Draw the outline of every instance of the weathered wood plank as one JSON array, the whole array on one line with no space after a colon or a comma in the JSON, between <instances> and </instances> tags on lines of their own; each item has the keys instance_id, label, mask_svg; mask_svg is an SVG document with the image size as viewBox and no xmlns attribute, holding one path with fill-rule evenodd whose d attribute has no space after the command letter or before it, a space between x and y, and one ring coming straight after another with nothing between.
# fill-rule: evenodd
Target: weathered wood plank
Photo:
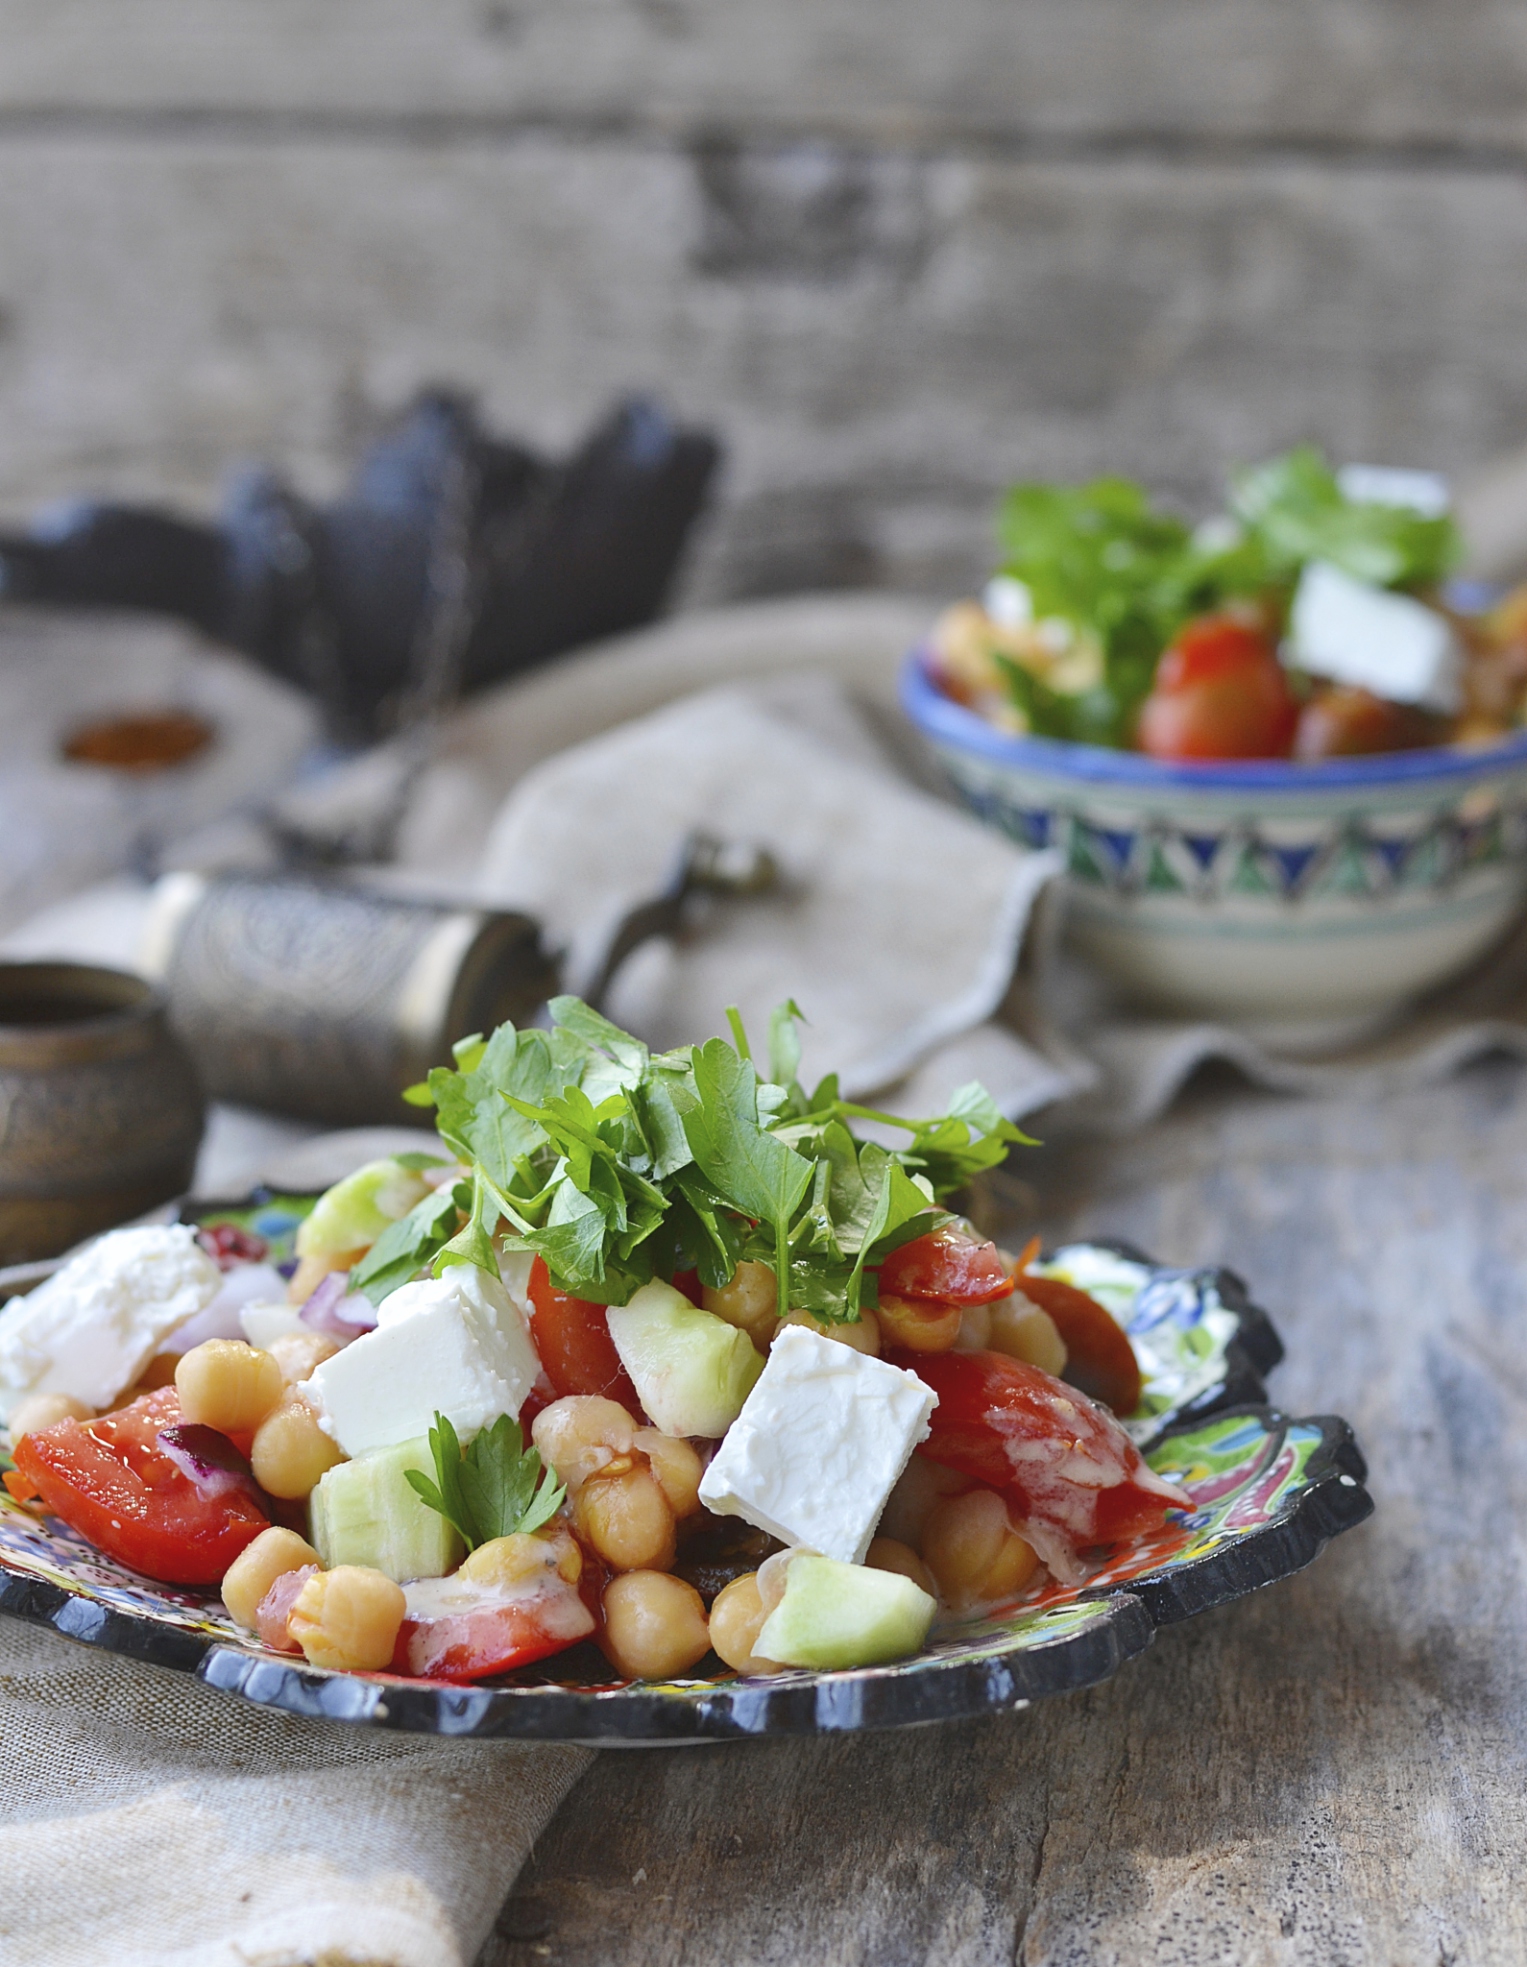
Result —
<instances>
[{"instance_id":1,"label":"weathered wood plank","mask_svg":"<svg viewBox=\"0 0 1527 1967\"><path fill-rule=\"evenodd\" d=\"M129 10L106 0L5 0L0 7L0 105L15 114L75 111L435 118L550 119L695 135L721 130L839 135L874 141L1001 141L1024 136L1112 139L1121 133L1278 141L1520 147L1527 139L1527 18L1508 0L1465 0L1398 6L1378 0L1154 0L1025 0L1021 6L952 0L933 10L915 0L733 0L721 7L698 0L330 0L316 9L305 0L141 0Z\"/></svg>"},{"instance_id":2,"label":"weathered wood plank","mask_svg":"<svg viewBox=\"0 0 1527 1967\"><path fill-rule=\"evenodd\" d=\"M1296 1580L1161 1635L1150 1652L1100 1689L987 1724L889 1737L601 1758L564 1807L523 1878L482 1967L812 1962L1047 1967L1432 1967L1514 1962L1527 1953L1527 1921L1516 1886L1527 1823L1522 1787L1527 1473L1527 1210L1527 1081L1514 1066L1479 1069L1450 1087L1365 1109L1202 1094L1143 1139L1099 1151L1033 1157L1051 1231L1113 1230L1182 1262L1229 1257L1255 1281L1290 1346L1273 1390L1290 1410L1346 1412L1369 1453L1379 1514Z\"/></svg>"},{"instance_id":3,"label":"weathered wood plank","mask_svg":"<svg viewBox=\"0 0 1527 1967\"><path fill-rule=\"evenodd\" d=\"M0 144L0 504L22 508L40 494L98 488L211 499L229 457L252 451L288 461L311 486L332 483L358 437L424 380L445 377L482 390L492 417L546 441L567 442L618 389L649 383L729 437L727 501L696 590L708 596L851 583L957 588L981 569L991 493L1014 475L1126 470L1205 505L1229 463L1311 434L1341 455L1460 468L1527 438L1526 202L1512 173L1464 177L1293 165L1186 169L1159 162L1067 164L787 152L716 154L540 134L512 142L413 149L372 142L16 141Z\"/></svg>"}]
</instances>

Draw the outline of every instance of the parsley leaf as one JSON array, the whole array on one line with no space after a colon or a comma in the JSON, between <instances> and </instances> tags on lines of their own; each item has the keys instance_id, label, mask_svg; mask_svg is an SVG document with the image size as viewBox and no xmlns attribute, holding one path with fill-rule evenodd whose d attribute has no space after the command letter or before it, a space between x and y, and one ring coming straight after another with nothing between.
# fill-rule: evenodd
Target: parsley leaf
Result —
<instances>
[{"instance_id":1,"label":"parsley leaf","mask_svg":"<svg viewBox=\"0 0 1527 1967\"><path fill-rule=\"evenodd\" d=\"M470 1207L470 1191L464 1182L428 1193L404 1218L390 1224L351 1273L350 1283L376 1306L394 1290L410 1280L421 1267L431 1262L456 1234L458 1209Z\"/></svg>"},{"instance_id":2,"label":"parsley leaf","mask_svg":"<svg viewBox=\"0 0 1527 1967\"><path fill-rule=\"evenodd\" d=\"M719 1039L712 1039L694 1051L692 1069L699 1105L683 1116L684 1131L699 1169L740 1213L773 1228L781 1317L788 1309L789 1223L812 1181L812 1163L758 1124L758 1077L752 1065Z\"/></svg>"},{"instance_id":3,"label":"parsley leaf","mask_svg":"<svg viewBox=\"0 0 1527 1967\"><path fill-rule=\"evenodd\" d=\"M418 1470L406 1470L408 1482L426 1505L448 1519L460 1533L469 1551L497 1538L534 1531L550 1520L565 1499L565 1488L543 1464L536 1448L525 1449L519 1423L508 1415L501 1416L463 1450L451 1420L438 1411L428 1437L437 1477L435 1482Z\"/></svg>"}]
</instances>

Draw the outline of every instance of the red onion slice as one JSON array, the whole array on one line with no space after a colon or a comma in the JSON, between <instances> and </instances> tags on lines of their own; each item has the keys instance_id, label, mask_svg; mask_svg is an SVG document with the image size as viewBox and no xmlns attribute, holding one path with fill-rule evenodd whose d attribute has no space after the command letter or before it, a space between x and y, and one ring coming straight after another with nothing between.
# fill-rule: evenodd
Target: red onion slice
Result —
<instances>
[{"instance_id":1,"label":"red onion slice","mask_svg":"<svg viewBox=\"0 0 1527 1967\"><path fill-rule=\"evenodd\" d=\"M260 1493L247 1460L225 1436L211 1427L201 1424L179 1423L158 1431L157 1442L161 1450L191 1481L201 1495L211 1498L243 1491L258 1500Z\"/></svg>"},{"instance_id":2,"label":"red onion slice","mask_svg":"<svg viewBox=\"0 0 1527 1967\"><path fill-rule=\"evenodd\" d=\"M377 1320L374 1308L363 1294L348 1292L348 1273L337 1270L326 1275L300 1309L298 1316L310 1328L346 1343L375 1328Z\"/></svg>"}]
</instances>

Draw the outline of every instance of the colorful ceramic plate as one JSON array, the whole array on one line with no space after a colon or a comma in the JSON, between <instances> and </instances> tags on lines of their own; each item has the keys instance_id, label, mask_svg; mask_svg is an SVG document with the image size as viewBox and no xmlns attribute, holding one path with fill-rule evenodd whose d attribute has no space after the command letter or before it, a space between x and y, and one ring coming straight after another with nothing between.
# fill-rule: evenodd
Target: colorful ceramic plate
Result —
<instances>
[{"instance_id":1,"label":"colorful ceramic plate","mask_svg":"<svg viewBox=\"0 0 1527 1967\"><path fill-rule=\"evenodd\" d=\"M464 1688L391 1676L320 1672L260 1646L232 1624L216 1598L153 1584L118 1566L54 1519L39 1519L0 1495L0 1608L85 1643L197 1675L207 1684L298 1715L425 1732L634 1745L912 1725L1005 1709L1098 1682L1150 1644L1156 1629L1274 1582L1311 1562L1328 1540L1370 1514L1363 1459L1346 1422L1330 1416L1291 1421L1263 1403L1262 1375L1282 1356L1277 1334L1230 1271L1167 1269L1120 1245L1070 1245L1053 1253L1047 1264L1101 1296L1129 1330L1145 1367L1146 1397L1129 1427L1154 1468L1181 1483L1185 1500L1159 1536L1104 1561L1080 1588L1051 1585L990 1617L937 1629L927 1652L894 1666L830 1673L788 1672L765 1679L742 1679L723 1669L672 1684L611 1683L604 1659L588 1645L499 1682ZM187 1220L236 1223L264 1239L278 1263L312 1198L262 1192L233 1204L189 1204Z\"/></svg>"}]
</instances>

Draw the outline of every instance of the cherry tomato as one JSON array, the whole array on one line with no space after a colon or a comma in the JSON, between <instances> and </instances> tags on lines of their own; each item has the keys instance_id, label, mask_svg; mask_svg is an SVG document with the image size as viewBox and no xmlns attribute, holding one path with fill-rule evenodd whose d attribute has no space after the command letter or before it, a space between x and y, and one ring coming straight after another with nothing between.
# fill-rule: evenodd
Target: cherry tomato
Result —
<instances>
[{"instance_id":1,"label":"cherry tomato","mask_svg":"<svg viewBox=\"0 0 1527 1967\"><path fill-rule=\"evenodd\" d=\"M1035 1274L1021 1268L1014 1281L1019 1292L1051 1317L1067 1350L1066 1381L1122 1417L1133 1414L1141 1401L1141 1375L1130 1339L1105 1307L1090 1295L1063 1280Z\"/></svg>"},{"instance_id":2,"label":"cherry tomato","mask_svg":"<svg viewBox=\"0 0 1527 1967\"><path fill-rule=\"evenodd\" d=\"M892 1352L886 1357L915 1374L938 1395L929 1436L916 1451L927 1459L993 1486L1009 1500L1016 1526L1063 1583L1081 1576L1078 1552L1159 1529L1168 1508L1182 1503L1181 1494L1153 1474L1115 1419L1076 1390L1026 1362L992 1352L917 1354Z\"/></svg>"},{"instance_id":3,"label":"cherry tomato","mask_svg":"<svg viewBox=\"0 0 1527 1967\"><path fill-rule=\"evenodd\" d=\"M641 1414L639 1399L609 1334L606 1307L573 1296L554 1286L543 1258L535 1257L527 1287L532 1305L531 1326L532 1336L544 1370L558 1396L600 1394L616 1400L634 1416Z\"/></svg>"},{"instance_id":4,"label":"cherry tomato","mask_svg":"<svg viewBox=\"0 0 1527 1967\"><path fill-rule=\"evenodd\" d=\"M594 1633L596 1623L577 1586L555 1575L529 1582L525 1589L477 1586L456 1576L409 1587L410 1612L401 1626L392 1670L416 1677L468 1682L507 1672L559 1652Z\"/></svg>"},{"instance_id":5,"label":"cherry tomato","mask_svg":"<svg viewBox=\"0 0 1527 1967\"><path fill-rule=\"evenodd\" d=\"M182 1422L178 1396L171 1386L155 1390L118 1412L84 1423L69 1419L24 1436L13 1452L17 1472L39 1495L47 1509L120 1562L158 1581L205 1586L219 1582L237 1554L270 1524L251 1486L207 1494L158 1444L159 1431Z\"/></svg>"},{"instance_id":6,"label":"cherry tomato","mask_svg":"<svg viewBox=\"0 0 1527 1967\"><path fill-rule=\"evenodd\" d=\"M1012 1280L993 1242L982 1242L951 1225L907 1243L893 1251L877 1269L880 1289L898 1297L963 1305L979 1305L1007 1296L1012 1288Z\"/></svg>"},{"instance_id":7,"label":"cherry tomato","mask_svg":"<svg viewBox=\"0 0 1527 1967\"><path fill-rule=\"evenodd\" d=\"M1443 722L1414 706L1393 703L1359 687L1337 686L1320 689L1301 711L1294 743L1294 755L1301 760L1394 752L1443 742Z\"/></svg>"},{"instance_id":8,"label":"cherry tomato","mask_svg":"<svg viewBox=\"0 0 1527 1967\"><path fill-rule=\"evenodd\" d=\"M1159 660L1153 686L1141 709L1138 728L1139 747L1155 757L1178 760L1287 756L1298 719L1299 707L1269 637L1233 617L1209 615L1187 623Z\"/></svg>"}]
</instances>

